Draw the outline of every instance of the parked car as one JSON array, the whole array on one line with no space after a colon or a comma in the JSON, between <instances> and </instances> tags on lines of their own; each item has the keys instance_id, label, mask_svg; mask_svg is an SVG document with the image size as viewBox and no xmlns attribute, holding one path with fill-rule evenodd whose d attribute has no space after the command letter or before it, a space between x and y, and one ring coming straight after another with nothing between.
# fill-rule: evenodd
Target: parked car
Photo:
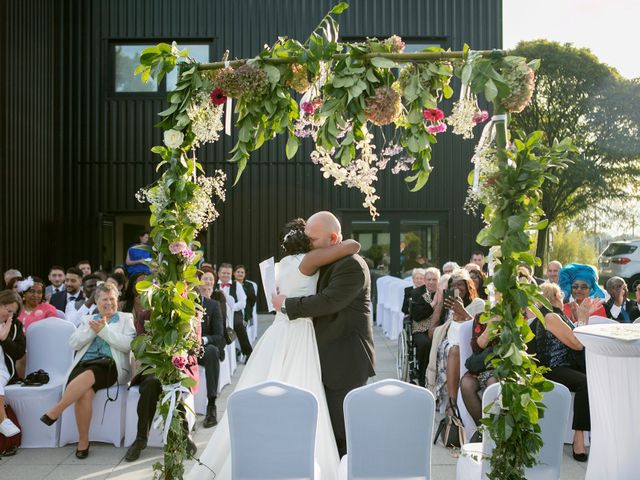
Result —
<instances>
[{"instance_id":1,"label":"parked car","mask_svg":"<svg viewBox=\"0 0 640 480\"><path fill-rule=\"evenodd\" d=\"M640 240L633 240L631 241L617 241L608 245L599 258L600 283L603 284L610 278L614 276L622 277L627 283L631 292L635 291L636 286L640 283Z\"/></svg>"}]
</instances>

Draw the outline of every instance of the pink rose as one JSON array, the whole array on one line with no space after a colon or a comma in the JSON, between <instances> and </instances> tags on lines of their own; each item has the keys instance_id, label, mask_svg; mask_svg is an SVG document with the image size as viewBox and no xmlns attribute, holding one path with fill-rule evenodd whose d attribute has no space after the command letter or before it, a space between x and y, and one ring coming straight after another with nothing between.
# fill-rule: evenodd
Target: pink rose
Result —
<instances>
[{"instance_id":1,"label":"pink rose","mask_svg":"<svg viewBox=\"0 0 640 480\"><path fill-rule=\"evenodd\" d=\"M432 125L428 125L426 128L429 133L434 134L442 133L446 131L448 126L444 123L440 122Z\"/></svg>"},{"instance_id":2,"label":"pink rose","mask_svg":"<svg viewBox=\"0 0 640 480\"><path fill-rule=\"evenodd\" d=\"M301 107L304 113L309 114L313 114L315 111L316 107L314 103L308 102L302 102Z\"/></svg>"},{"instance_id":3,"label":"pink rose","mask_svg":"<svg viewBox=\"0 0 640 480\"><path fill-rule=\"evenodd\" d=\"M182 252L183 250L188 249L188 247L186 243L182 241L176 241L178 242L174 242L169 245L169 249L172 254L176 255Z\"/></svg>"},{"instance_id":4,"label":"pink rose","mask_svg":"<svg viewBox=\"0 0 640 480\"><path fill-rule=\"evenodd\" d=\"M484 122L488 119L489 115L487 111L486 110L482 110L475 113L472 118L472 122L476 125L477 125Z\"/></svg>"},{"instance_id":5,"label":"pink rose","mask_svg":"<svg viewBox=\"0 0 640 480\"><path fill-rule=\"evenodd\" d=\"M183 355L174 355L172 358L172 363L175 368L179 370L184 370L187 364L187 357Z\"/></svg>"}]
</instances>

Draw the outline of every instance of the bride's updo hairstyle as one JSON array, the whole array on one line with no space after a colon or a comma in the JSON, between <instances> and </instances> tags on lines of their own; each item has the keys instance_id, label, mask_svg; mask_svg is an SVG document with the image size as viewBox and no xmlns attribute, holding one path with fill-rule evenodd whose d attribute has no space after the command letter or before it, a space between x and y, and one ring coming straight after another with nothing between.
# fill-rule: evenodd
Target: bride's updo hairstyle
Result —
<instances>
[{"instance_id":1,"label":"bride's updo hairstyle","mask_svg":"<svg viewBox=\"0 0 640 480\"><path fill-rule=\"evenodd\" d=\"M306 221L301 218L297 218L287 223L284 228L281 246L286 256L306 253L310 251L311 247L310 241L305 232Z\"/></svg>"}]
</instances>

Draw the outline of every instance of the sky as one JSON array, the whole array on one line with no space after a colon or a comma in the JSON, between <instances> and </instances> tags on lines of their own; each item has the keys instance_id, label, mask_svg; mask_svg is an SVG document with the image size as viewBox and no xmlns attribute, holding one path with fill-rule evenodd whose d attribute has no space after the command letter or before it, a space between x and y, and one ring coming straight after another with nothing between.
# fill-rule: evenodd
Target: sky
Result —
<instances>
[{"instance_id":1,"label":"sky","mask_svg":"<svg viewBox=\"0 0 640 480\"><path fill-rule=\"evenodd\" d=\"M638 47L638 22L640 18L640 0L503 0L503 47L507 49L515 47L520 40L546 39L563 43L572 43L575 47L587 47L603 62L617 69L622 76L629 78L640 78L640 65Z\"/></svg>"}]
</instances>

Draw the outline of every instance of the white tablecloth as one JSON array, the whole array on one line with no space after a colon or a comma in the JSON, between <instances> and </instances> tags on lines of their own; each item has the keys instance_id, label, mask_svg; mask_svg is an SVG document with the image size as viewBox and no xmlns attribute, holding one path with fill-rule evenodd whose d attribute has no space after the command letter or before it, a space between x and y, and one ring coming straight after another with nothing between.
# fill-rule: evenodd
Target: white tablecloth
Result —
<instances>
[{"instance_id":1,"label":"white tablecloth","mask_svg":"<svg viewBox=\"0 0 640 480\"><path fill-rule=\"evenodd\" d=\"M640 394L640 325L621 324L617 325L582 325L573 331L586 348L586 357L591 423L591 445L586 480L614 479L619 480L635 480L640 478L640 410L637 405Z\"/></svg>"}]
</instances>

